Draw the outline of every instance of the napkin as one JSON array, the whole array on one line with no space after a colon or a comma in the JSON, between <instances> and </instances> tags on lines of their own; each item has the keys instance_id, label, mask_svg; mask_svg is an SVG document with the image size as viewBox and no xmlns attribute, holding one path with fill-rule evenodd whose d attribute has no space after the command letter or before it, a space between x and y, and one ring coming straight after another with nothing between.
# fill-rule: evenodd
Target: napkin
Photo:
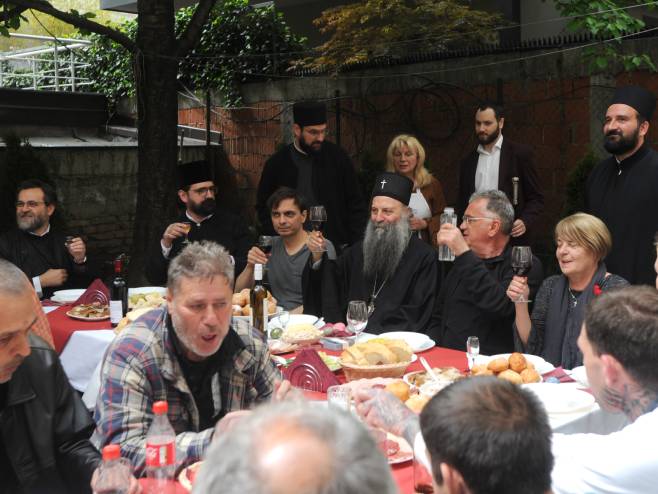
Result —
<instances>
[{"instance_id":1,"label":"napkin","mask_svg":"<svg viewBox=\"0 0 658 494\"><path fill-rule=\"evenodd\" d=\"M99 279L95 279L85 291L72 305L89 304L95 302L99 302L105 305L109 304L110 297L109 294L109 290L105 284Z\"/></svg>"},{"instance_id":2,"label":"napkin","mask_svg":"<svg viewBox=\"0 0 658 494\"><path fill-rule=\"evenodd\" d=\"M553 377L557 379L561 383L577 382L569 376L561 366L559 366L553 370L542 375L544 381L546 381L548 377Z\"/></svg>"},{"instance_id":3,"label":"napkin","mask_svg":"<svg viewBox=\"0 0 658 494\"><path fill-rule=\"evenodd\" d=\"M293 386L313 391L326 392L328 387L340 384L335 375L329 369L323 361L319 354L314 349L302 349L293 363L283 370L284 377L290 381Z\"/></svg>"}]
</instances>

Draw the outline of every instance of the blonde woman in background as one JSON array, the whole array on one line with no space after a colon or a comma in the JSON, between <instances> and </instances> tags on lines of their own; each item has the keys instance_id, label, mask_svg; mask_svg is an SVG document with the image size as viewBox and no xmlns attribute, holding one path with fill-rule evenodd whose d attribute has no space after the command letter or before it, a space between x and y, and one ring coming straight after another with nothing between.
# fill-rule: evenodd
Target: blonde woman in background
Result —
<instances>
[{"instance_id":1,"label":"blonde woman in background","mask_svg":"<svg viewBox=\"0 0 658 494\"><path fill-rule=\"evenodd\" d=\"M410 220L412 230L416 231L421 239L429 243L440 227L440 216L446 204L441 184L438 180L431 175L424 165L426 156L424 148L414 136L402 134L393 138L387 150L387 171L394 172L407 177L414 182L414 189L409 204L413 214Z\"/></svg>"}]
</instances>

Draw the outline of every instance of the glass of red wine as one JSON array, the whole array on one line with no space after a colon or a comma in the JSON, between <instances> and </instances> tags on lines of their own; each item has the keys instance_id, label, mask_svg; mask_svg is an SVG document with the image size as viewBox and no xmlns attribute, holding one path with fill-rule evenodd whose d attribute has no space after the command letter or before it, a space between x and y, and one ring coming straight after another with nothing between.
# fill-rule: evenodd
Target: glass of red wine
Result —
<instances>
[{"instance_id":1,"label":"glass of red wine","mask_svg":"<svg viewBox=\"0 0 658 494\"><path fill-rule=\"evenodd\" d=\"M325 207L321 205L312 206L309 211L309 220L311 224L312 230L315 232L322 232L323 225L327 220L327 215ZM326 248L321 250L326 251Z\"/></svg>"},{"instance_id":2,"label":"glass of red wine","mask_svg":"<svg viewBox=\"0 0 658 494\"><path fill-rule=\"evenodd\" d=\"M514 274L520 277L527 277L532 267L532 252L530 246L513 246L511 253L511 262ZM527 303L531 300L527 300L522 293L516 301L518 303Z\"/></svg>"},{"instance_id":3,"label":"glass of red wine","mask_svg":"<svg viewBox=\"0 0 658 494\"><path fill-rule=\"evenodd\" d=\"M265 255L269 257L271 253L272 249L272 236L261 235L259 236L257 246Z\"/></svg>"}]
</instances>

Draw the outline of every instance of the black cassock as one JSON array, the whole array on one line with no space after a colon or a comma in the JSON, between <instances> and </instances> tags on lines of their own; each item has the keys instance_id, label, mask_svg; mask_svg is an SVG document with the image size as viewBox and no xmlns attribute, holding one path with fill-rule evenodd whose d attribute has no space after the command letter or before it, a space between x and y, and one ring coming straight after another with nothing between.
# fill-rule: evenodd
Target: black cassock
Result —
<instances>
[{"instance_id":1,"label":"black cassock","mask_svg":"<svg viewBox=\"0 0 658 494\"><path fill-rule=\"evenodd\" d=\"M587 181L586 194L586 211L598 217L606 224L612 235L612 251L605 260L608 271L624 278L632 284L647 284L654 285L656 274L653 267L656 256L654 237L658 229L658 153L645 144L636 153L619 163L612 157L605 160L592 171Z\"/></svg>"},{"instance_id":2,"label":"black cassock","mask_svg":"<svg viewBox=\"0 0 658 494\"><path fill-rule=\"evenodd\" d=\"M366 280L363 274L363 242L359 242L350 247L335 261L330 261L325 257L319 270L305 269L303 286L304 298L304 313L322 316L328 322L345 322L348 301L356 300L371 301L373 294L381 288L374 302L374 311L369 318L365 332L376 334L392 331L403 331L428 332L435 300L438 290L438 260L436 251L414 235L412 236L393 276L382 285L382 280Z\"/></svg>"},{"instance_id":3,"label":"black cassock","mask_svg":"<svg viewBox=\"0 0 658 494\"><path fill-rule=\"evenodd\" d=\"M97 275L99 270L88 260L82 264L75 264L65 245L66 236L62 233L51 231L42 236L37 236L20 230L14 229L0 235L0 256L16 265L24 272L31 282L33 277L39 276L50 269L65 269L68 274L67 280L63 285L56 287L42 287L43 297L48 298L57 290L76 288L86 288Z\"/></svg>"}]
</instances>

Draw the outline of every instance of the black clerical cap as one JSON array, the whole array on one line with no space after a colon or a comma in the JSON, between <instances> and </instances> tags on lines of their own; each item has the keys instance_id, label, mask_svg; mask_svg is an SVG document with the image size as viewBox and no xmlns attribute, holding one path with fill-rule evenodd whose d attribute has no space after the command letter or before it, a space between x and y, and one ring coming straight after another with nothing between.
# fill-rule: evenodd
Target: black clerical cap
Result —
<instances>
[{"instance_id":1,"label":"black clerical cap","mask_svg":"<svg viewBox=\"0 0 658 494\"><path fill-rule=\"evenodd\" d=\"M213 181L210 164L204 160L200 160L179 165L177 168L178 176L178 185L179 189L198 183L204 182Z\"/></svg>"},{"instance_id":2,"label":"black clerical cap","mask_svg":"<svg viewBox=\"0 0 658 494\"><path fill-rule=\"evenodd\" d=\"M300 101L293 104L293 114L294 122L301 127L326 124L327 120L327 113L326 106L324 103L316 101Z\"/></svg>"},{"instance_id":3,"label":"black clerical cap","mask_svg":"<svg viewBox=\"0 0 658 494\"><path fill-rule=\"evenodd\" d=\"M408 205L413 189L413 182L407 177L391 172L384 172L378 176L374 185L372 193L372 197L379 196L385 196L393 198L399 201L404 205Z\"/></svg>"},{"instance_id":4,"label":"black clerical cap","mask_svg":"<svg viewBox=\"0 0 658 494\"><path fill-rule=\"evenodd\" d=\"M655 109L656 103L656 98L652 93L644 88L637 86L626 86L617 88L609 105L616 104L624 104L633 108L642 116L646 119L650 120Z\"/></svg>"}]
</instances>

